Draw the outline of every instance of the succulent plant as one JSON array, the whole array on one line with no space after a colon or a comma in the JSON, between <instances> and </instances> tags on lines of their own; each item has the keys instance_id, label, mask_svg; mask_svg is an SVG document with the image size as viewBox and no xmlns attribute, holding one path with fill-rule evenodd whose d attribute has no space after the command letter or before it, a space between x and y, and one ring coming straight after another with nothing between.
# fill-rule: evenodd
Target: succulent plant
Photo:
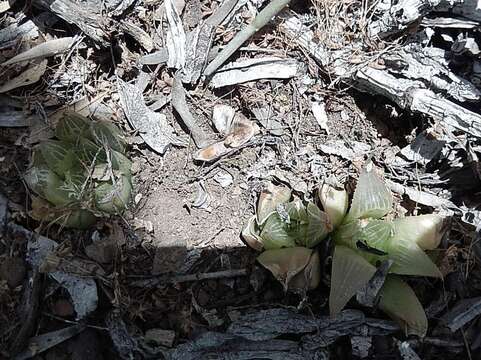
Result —
<instances>
[{"instance_id":1,"label":"succulent plant","mask_svg":"<svg viewBox=\"0 0 481 360\"><path fill-rule=\"evenodd\" d=\"M258 203L256 213L249 221L242 233L243 238L250 246L263 253L258 258L259 263L271 271L276 278L281 282L286 289L299 290L312 289L318 286L320 279L320 264L318 252L313 248L327 237L332 228L328 215L319 209L316 204L295 199L291 201L291 192L287 187L270 185L261 193Z\"/></svg>"},{"instance_id":2,"label":"succulent plant","mask_svg":"<svg viewBox=\"0 0 481 360\"><path fill-rule=\"evenodd\" d=\"M56 139L45 140L34 148L31 165L25 174L24 179L28 186L38 197L32 197L32 207L31 216L40 221L54 222L66 227L78 228L82 229L90 226L95 222L97 217L121 212L127 207L132 189L131 161L124 155L126 144L120 131L114 124L104 121L92 121L76 113L66 113L57 125L55 133Z\"/></svg>"},{"instance_id":3,"label":"succulent plant","mask_svg":"<svg viewBox=\"0 0 481 360\"><path fill-rule=\"evenodd\" d=\"M271 271L286 289L312 289L318 286L320 274L319 256L315 247L329 235L334 243L329 304L331 315L336 315L358 291L364 288L376 272L378 266L386 260L390 262L389 272L378 295L378 307L401 324L406 333L424 336L427 330L427 320L422 306L411 287L401 279L403 275L442 277L441 272L425 251L436 249L447 229L448 219L442 216L431 214L388 220L384 218L393 208L392 194L381 179L370 169L365 169L360 174L350 207L347 192L325 184L319 188L318 197L324 211L320 210L313 202L291 201L291 193L288 188L270 185L260 196L255 217L251 218L241 234L250 247L262 252L258 258L259 263Z\"/></svg>"}]
</instances>

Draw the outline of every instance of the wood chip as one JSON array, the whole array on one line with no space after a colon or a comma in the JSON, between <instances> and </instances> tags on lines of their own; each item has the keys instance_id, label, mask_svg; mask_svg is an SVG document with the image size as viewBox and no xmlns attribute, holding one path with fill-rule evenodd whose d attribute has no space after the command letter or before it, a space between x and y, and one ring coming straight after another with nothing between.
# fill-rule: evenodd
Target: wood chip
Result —
<instances>
[{"instance_id":1,"label":"wood chip","mask_svg":"<svg viewBox=\"0 0 481 360\"><path fill-rule=\"evenodd\" d=\"M476 298L464 299L460 301L447 313L441 317L441 322L445 324L453 333L458 330L481 314L481 296Z\"/></svg>"},{"instance_id":2,"label":"wood chip","mask_svg":"<svg viewBox=\"0 0 481 360\"><path fill-rule=\"evenodd\" d=\"M28 343L26 350L19 354L14 358L17 360L22 360L29 359L71 338L77 335L86 328L84 325L76 325L67 327L60 330L54 331L31 338Z\"/></svg>"},{"instance_id":3,"label":"wood chip","mask_svg":"<svg viewBox=\"0 0 481 360\"><path fill-rule=\"evenodd\" d=\"M255 80L264 79L288 79L300 75L303 68L301 63L294 59L286 58L273 57L265 57L253 59L243 59L227 65L219 69L212 78L211 85L215 88L242 83Z\"/></svg>"},{"instance_id":4,"label":"wood chip","mask_svg":"<svg viewBox=\"0 0 481 360\"><path fill-rule=\"evenodd\" d=\"M8 48L13 46L17 40L24 40L26 41L38 37L38 28L32 20L29 20L24 23L18 26L16 24L12 24L0 30L0 49Z\"/></svg>"},{"instance_id":5,"label":"wood chip","mask_svg":"<svg viewBox=\"0 0 481 360\"><path fill-rule=\"evenodd\" d=\"M137 342L130 334L125 323L121 317L118 311L112 310L107 315L105 321L111 339L120 359L123 360L129 360L135 358L135 352L137 348Z\"/></svg>"},{"instance_id":6,"label":"wood chip","mask_svg":"<svg viewBox=\"0 0 481 360\"><path fill-rule=\"evenodd\" d=\"M330 132L328 124L328 118L327 113L325 109L325 104L326 103L318 101L320 102L311 102L311 106L312 112L316 121L321 129L326 131L326 132L329 136Z\"/></svg>"},{"instance_id":7,"label":"wood chip","mask_svg":"<svg viewBox=\"0 0 481 360\"><path fill-rule=\"evenodd\" d=\"M160 154L164 154L171 144L178 145L184 145L174 134L173 128L168 124L166 116L155 112L149 109L145 104L142 92L134 85L126 83L119 79L118 82L118 89L123 109L128 120L133 129L139 131L140 135L147 145Z\"/></svg>"},{"instance_id":8,"label":"wood chip","mask_svg":"<svg viewBox=\"0 0 481 360\"><path fill-rule=\"evenodd\" d=\"M120 27L123 31L131 36L146 50L150 52L154 46L152 38L142 29L138 26L131 23L127 21L120 21Z\"/></svg>"},{"instance_id":9,"label":"wood chip","mask_svg":"<svg viewBox=\"0 0 481 360\"><path fill-rule=\"evenodd\" d=\"M148 54L141 57L139 61L142 65L151 65L166 64L169 59L169 54L168 50L163 48L151 54Z\"/></svg>"},{"instance_id":10,"label":"wood chip","mask_svg":"<svg viewBox=\"0 0 481 360\"><path fill-rule=\"evenodd\" d=\"M56 0L50 3L44 0L37 0L42 5L67 22L77 26L89 37L101 45L105 47L109 46L110 42L108 41L109 37L107 22L108 18L98 11L103 7L96 5L89 6L87 2L80 3L70 0Z\"/></svg>"},{"instance_id":11,"label":"wood chip","mask_svg":"<svg viewBox=\"0 0 481 360\"><path fill-rule=\"evenodd\" d=\"M10 5L8 0L1 0L0 3L0 14L10 9Z\"/></svg>"}]
</instances>

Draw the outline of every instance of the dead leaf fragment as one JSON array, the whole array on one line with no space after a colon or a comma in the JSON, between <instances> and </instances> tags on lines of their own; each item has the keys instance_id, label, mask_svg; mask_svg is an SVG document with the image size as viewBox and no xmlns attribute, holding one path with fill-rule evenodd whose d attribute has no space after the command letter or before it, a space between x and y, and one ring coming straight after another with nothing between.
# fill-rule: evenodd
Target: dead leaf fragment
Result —
<instances>
[{"instance_id":1,"label":"dead leaf fragment","mask_svg":"<svg viewBox=\"0 0 481 360\"><path fill-rule=\"evenodd\" d=\"M291 248L284 248L264 251L258 258L259 263L270 271L275 276L277 280L283 284L285 290L302 290L313 289L318 286L320 279L320 260L317 251L303 247L293 247Z\"/></svg>"},{"instance_id":2,"label":"dead leaf fragment","mask_svg":"<svg viewBox=\"0 0 481 360\"><path fill-rule=\"evenodd\" d=\"M230 106L222 104L214 106L212 118L213 124L216 129L220 134L225 135L230 131L235 114L235 110Z\"/></svg>"},{"instance_id":3,"label":"dead leaf fragment","mask_svg":"<svg viewBox=\"0 0 481 360\"><path fill-rule=\"evenodd\" d=\"M197 151L193 156L195 160L207 162L215 161L220 158L245 144L260 131L258 125L248 119L242 114L238 113L235 116L229 133L224 140L212 144Z\"/></svg>"},{"instance_id":4,"label":"dead leaf fragment","mask_svg":"<svg viewBox=\"0 0 481 360\"><path fill-rule=\"evenodd\" d=\"M44 73L45 73L47 64L47 60L43 60L38 64L32 66L16 77L9 80L4 84L0 88L0 93L4 93L17 88L33 84L40 80Z\"/></svg>"}]
</instances>

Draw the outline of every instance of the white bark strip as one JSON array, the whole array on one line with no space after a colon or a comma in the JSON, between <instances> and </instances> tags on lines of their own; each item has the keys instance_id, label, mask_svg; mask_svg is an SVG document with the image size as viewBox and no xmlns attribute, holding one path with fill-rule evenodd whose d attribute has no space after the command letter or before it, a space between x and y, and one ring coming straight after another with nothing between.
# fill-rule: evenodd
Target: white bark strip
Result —
<instances>
[{"instance_id":1,"label":"white bark strip","mask_svg":"<svg viewBox=\"0 0 481 360\"><path fill-rule=\"evenodd\" d=\"M168 66L178 69L182 69L184 67L186 59L186 37L181 18L172 2L174 0L166 0L165 3L166 15L169 25L169 30L167 33L167 46L169 55Z\"/></svg>"},{"instance_id":2,"label":"white bark strip","mask_svg":"<svg viewBox=\"0 0 481 360\"><path fill-rule=\"evenodd\" d=\"M268 57L262 57L264 58L246 59L240 60L223 67L219 69L213 77L211 83L214 88L237 84L260 79L286 79L294 77L300 74L302 70L302 65L297 60L288 58Z\"/></svg>"},{"instance_id":3,"label":"white bark strip","mask_svg":"<svg viewBox=\"0 0 481 360\"><path fill-rule=\"evenodd\" d=\"M359 89L374 94L380 94L387 97L396 103L402 108L421 113L426 115L443 124L444 123L458 129L477 137L481 137L481 116L462 107L436 94L432 91L427 89L423 89L422 83L411 80L399 79L385 71L366 67L356 73L356 84Z\"/></svg>"},{"instance_id":4,"label":"white bark strip","mask_svg":"<svg viewBox=\"0 0 481 360\"><path fill-rule=\"evenodd\" d=\"M380 14L378 20L370 23L368 27L368 32L370 36L378 36L382 38L406 30L409 26L428 13L442 1L440 0L400 0L393 6L391 0L383 0L379 2L374 11L375 14Z\"/></svg>"}]
</instances>

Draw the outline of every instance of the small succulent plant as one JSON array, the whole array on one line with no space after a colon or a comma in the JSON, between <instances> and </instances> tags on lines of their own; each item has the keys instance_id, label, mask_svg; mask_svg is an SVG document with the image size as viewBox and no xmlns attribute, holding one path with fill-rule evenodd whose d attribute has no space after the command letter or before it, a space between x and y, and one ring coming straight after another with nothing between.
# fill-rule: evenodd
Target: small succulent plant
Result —
<instances>
[{"instance_id":1,"label":"small succulent plant","mask_svg":"<svg viewBox=\"0 0 481 360\"><path fill-rule=\"evenodd\" d=\"M92 121L75 113L66 113L56 126L55 139L44 140L34 148L31 165L25 174L24 179L29 188L38 196L32 196L32 207L31 216L37 220L57 223L65 227L85 229L95 223L97 217L123 212L129 201L132 189L131 174L131 162L125 155L126 144L119 129L111 123L103 121Z\"/></svg>"},{"instance_id":2,"label":"small succulent plant","mask_svg":"<svg viewBox=\"0 0 481 360\"><path fill-rule=\"evenodd\" d=\"M270 185L261 194L257 206L256 215L251 218L242 233L243 238L253 248L262 252L258 258L259 263L271 271L276 278L284 285L285 289L313 289L318 286L320 279L320 262L318 252L313 248L326 238L332 229L330 221L327 214L319 209L317 205L312 202L304 202L299 199L290 201L292 193L287 187Z\"/></svg>"},{"instance_id":3,"label":"small succulent plant","mask_svg":"<svg viewBox=\"0 0 481 360\"><path fill-rule=\"evenodd\" d=\"M251 218L241 234L250 247L262 252L258 258L259 263L270 270L286 289L313 289L319 284L320 276L319 256L315 247L330 235L334 243L329 304L331 315L335 315L342 310L351 298L367 284L383 261L389 260L391 265L383 286L378 295L378 307L401 324L406 333L424 336L427 330L427 320L423 309L413 290L402 280L401 275L441 277L440 271L425 251L435 249L439 244L447 228L447 219L439 215L421 215L389 220L384 218L394 208L392 195L383 182L373 171L362 170L350 206L347 191L327 185L319 187L318 195L323 211L312 202L291 201L291 193L288 188L270 185L260 196L255 216Z\"/></svg>"}]
</instances>

